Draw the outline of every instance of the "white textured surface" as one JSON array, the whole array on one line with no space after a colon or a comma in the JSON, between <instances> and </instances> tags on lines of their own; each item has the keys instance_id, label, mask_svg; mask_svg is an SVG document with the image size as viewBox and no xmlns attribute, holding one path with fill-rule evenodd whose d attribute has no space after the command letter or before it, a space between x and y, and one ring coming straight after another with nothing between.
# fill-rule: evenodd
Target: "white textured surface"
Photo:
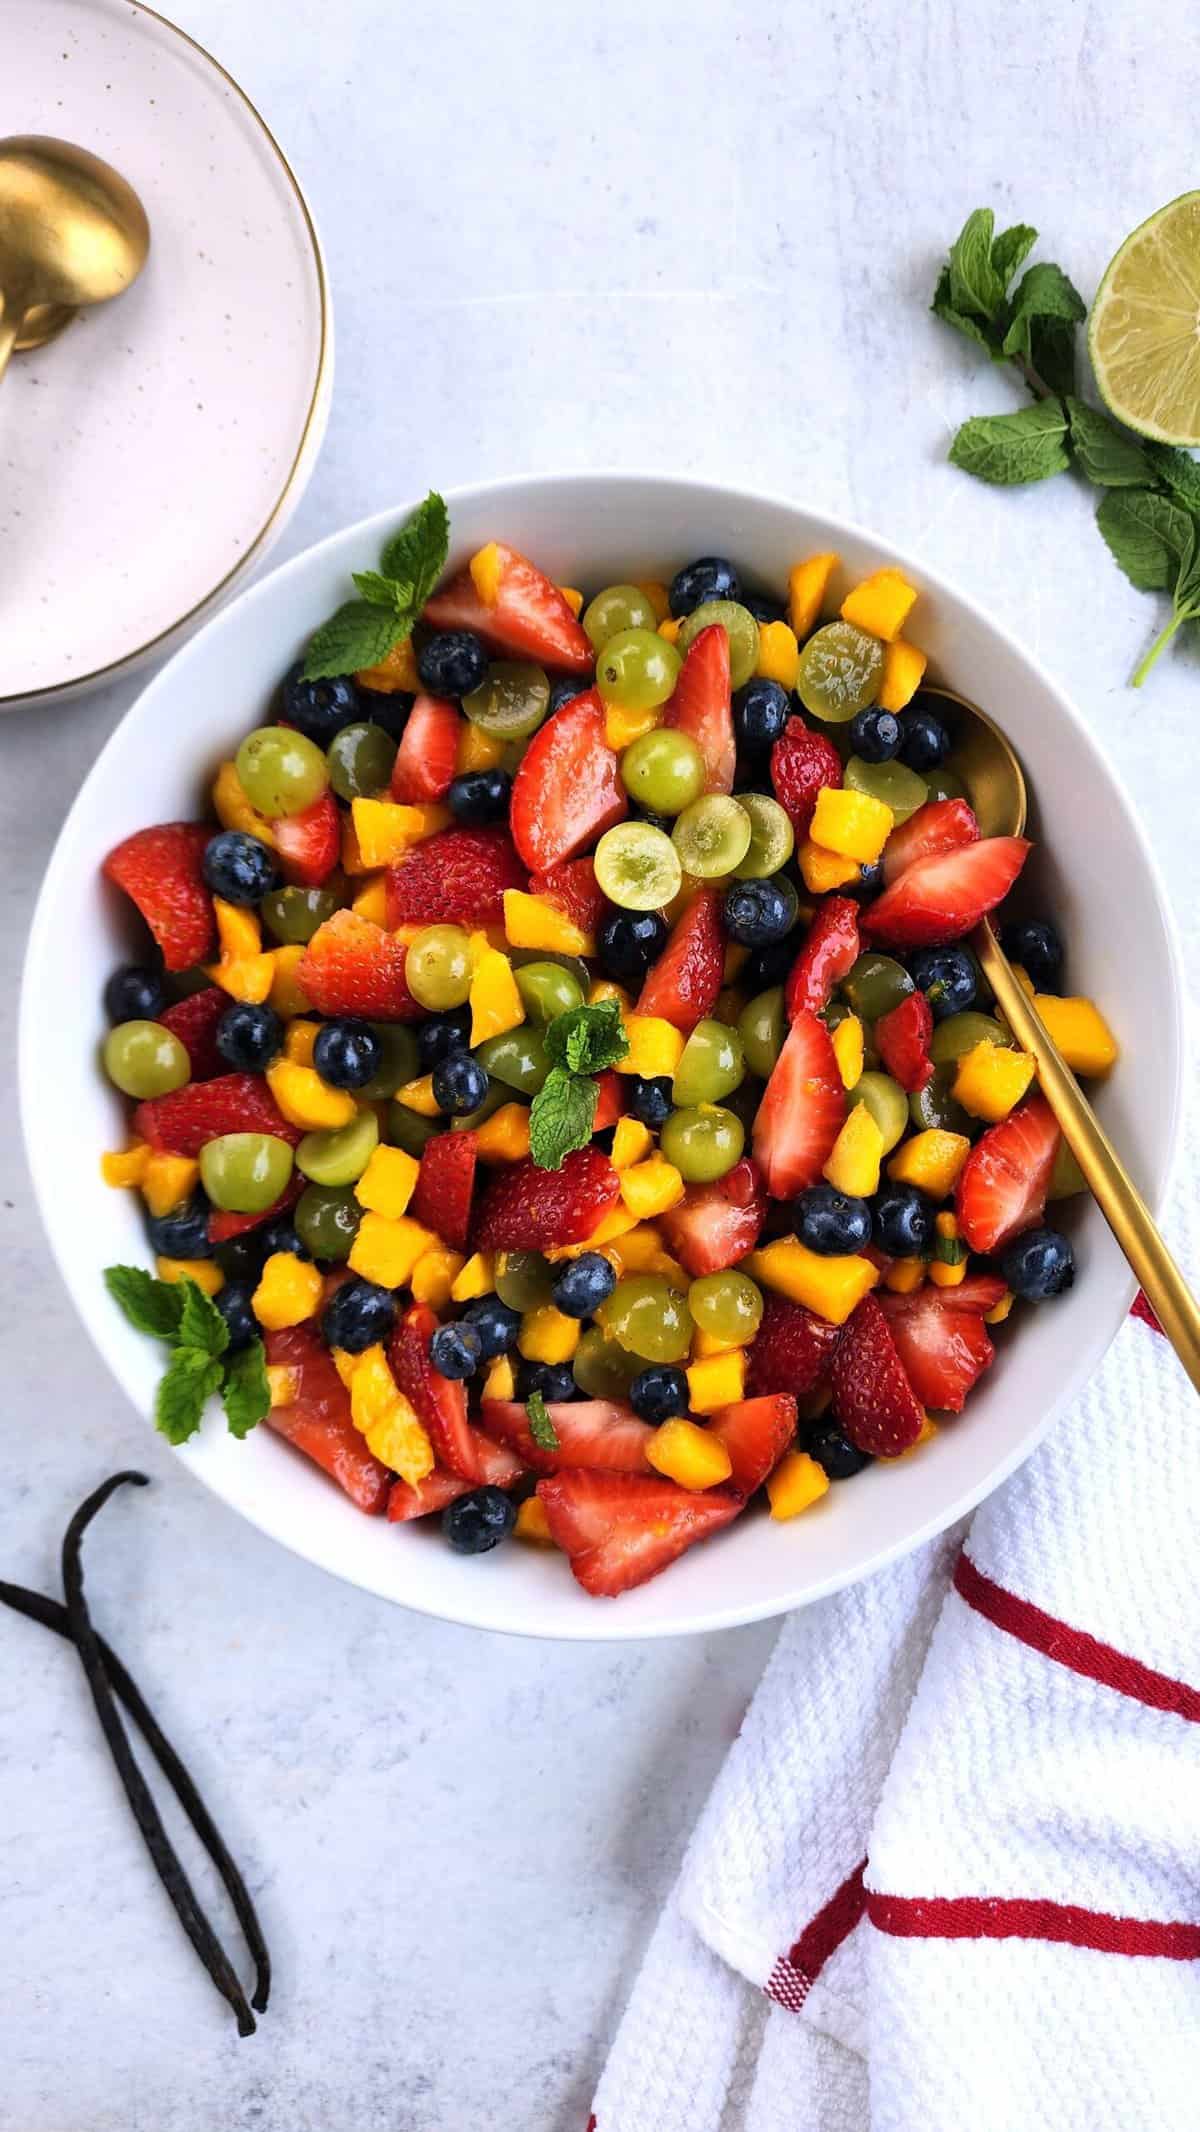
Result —
<instances>
[{"instance_id":1,"label":"white textured surface","mask_svg":"<svg viewBox=\"0 0 1200 2132\"><path fill-rule=\"evenodd\" d=\"M1036 222L1086 293L1132 223L1189 184L1200 66L1183 0L1137 17L1118 0L1061 8L1025 40L983 0L841 10L616 4L593 16L534 4L412 15L374 0L250 9L235 0L191 0L179 19L218 51L274 125L307 185L330 260L340 343L329 441L283 552L407 489L551 465L660 464L764 485L858 517L924 552L1026 637L1094 721L1150 821L1193 953L1196 649L1163 661L1143 697L1122 688L1154 612L1110 567L1072 481L1013 495L985 491L942 464L949 428L970 411L1016 403L923 310L939 250L973 204ZM91 1719L70 1660L32 1627L0 1617L0 2129L8 2132L272 2132L578 2131L614 2017L710 1776L772 1640L769 1629L624 1654L504 1644L401 1616L304 1568L239 1524L160 1456L98 1369L49 1266L12 1134L0 1152L6 1374L0 1572L49 1587L64 1513L104 1470L139 1459L162 1485L108 1512L90 1584L99 1612L208 1782L261 1899L280 1967L275 2008L257 2039L237 2045L155 1890L103 1761L83 1750ZM10 1001L38 870L81 774L133 691L131 684L54 713L13 715L0 733L5 970Z\"/></svg>"}]
</instances>

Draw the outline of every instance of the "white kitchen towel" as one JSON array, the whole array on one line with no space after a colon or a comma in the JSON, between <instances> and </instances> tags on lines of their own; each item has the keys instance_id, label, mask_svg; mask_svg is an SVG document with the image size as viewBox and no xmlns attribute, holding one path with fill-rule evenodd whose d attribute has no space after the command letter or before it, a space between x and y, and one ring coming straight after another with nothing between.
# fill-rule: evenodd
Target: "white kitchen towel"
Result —
<instances>
[{"instance_id":1,"label":"white kitchen towel","mask_svg":"<svg viewBox=\"0 0 1200 2132\"><path fill-rule=\"evenodd\" d=\"M1024 1467L960 1529L788 1622L699 1824L602 2074L591 2121L594 2132L918 2132L1196 2132L1200 2104L1200 1404L1159 1330L1132 1313L1087 1389ZM1166 1232L1193 1282L1200 1276L1200 1138L1194 1136L1178 1171Z\"/></svg>"}]
</instances>

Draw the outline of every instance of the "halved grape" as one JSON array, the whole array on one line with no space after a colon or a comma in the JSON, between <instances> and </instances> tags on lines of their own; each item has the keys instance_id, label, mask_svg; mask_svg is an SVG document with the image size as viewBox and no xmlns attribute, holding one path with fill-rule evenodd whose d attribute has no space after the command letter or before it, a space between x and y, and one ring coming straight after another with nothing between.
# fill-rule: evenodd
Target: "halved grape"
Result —
<instances>
[{"instance_id":1,"label":"halved grape","mask_svg":"<svg viewBox=\"0 0 1200 2132\"><path fill-rule=\"evenodd\" d=\"M622 630L607 642L597 661L596 685L605 703L627 711L649 711L666 702L673 692L681 664L680 653L651 627Z\"/></svg>"},{"instance_id":2,"label":"halved grape","mask_svg":"<svg viewBox=\"0 0 1200 2132\"><path fill-rule=\"evenodd\" d=\"M287 1142L271 1134L248 1132L227 1134L210 1140L201 1150L199 1161L201 1181L211 1203L220 1210L239 1213L260 1213L273 1204L285 1190L293 1169L292 1149Z\"/></svg>"},{"instance_id":3,"label":"halved grape","mask_svg":"<svg viewBox=\"0 0 1200 2132\"><path fill-rule=\"evenodd\" d=\"M337 1261L346 1259L353 1245L364 1210L350 1187L332 1188L309 1184L297 1203L293 1217L297 1235L314 1258Z\"/></svg>"},{"instance_id":4,"label":"halved grape","mask_svg":"<svg viewBox=\"0 0 1200 2132\"><path fill-rule=\"evenodd\" d=\"M671 1286L664 1277L653 1275L634 1275L621 1280L596 1315L603 1330L626 1349L650 1362L681 1362L689 1352L694 1324L685 1296Z\"/></svg>"},{"instance_id":5,"label":"halved grape","mask_svg":"<svg viewBox=\"0 0 1200 2132\"><path fill-rule=\"evenodd\" d=\"M1046 1197L1051 1201L1057 1201L1088 1189L1087 1182L1074 1155L1065 1139L1060 1136Z\"/></svg>"},{"instance_id":6,"label":"halved grape","mask_svg":"<svg viewBox=\"0 0 1200 2132\"><path fill-rule=\"evenodd\" d=\"M542 668L530 662L516 661L497 661L490 664L484 681L462 699L463 710L470 721L486 733L506 741L529 738L545 719L549 707L550 687L548 676Z\"/></svg>"},{"instance_id":7,"label":"halved grape","mask_svg":"<svg viewBox=\"0 0 1200 2132\"><path fill-rule=\"evenodd\" d=\"M405 963L405 979L414 999L432 1012L443 1012L465 1004L469 995L472 975L472 959L467 933L456 925L442 924L425 927L410 943Z\"/></svg>"},{"instance_id":8,"label":"halved grape","mask_svg":"<svg viewBox=\"0 0 1200 2132\"><path fill-rule=\"evenodd\" d=\"M954 1099L951 1092L958 1068L955 1061L936 1066L930 1079L921 1090L910 1092L908 1099L910 1117L914 1126L919 1130L934 1128L972 1137L979 1124Z\"/></svg>"},{"instance_id":9,"label":"halved grape","mask_svg":"<svg viewBox=\"0 0 1200 2132\"><path fill-rule=\"evenodd\" d=\"M394 1096L399 1089L418 1075L419 1065L416 1038L410 1028L394 1023L371 1023L372 1028L383 1046L382 1060L375 1073L358 1093L364 1101L385 1100Z\"/></svg>"},{"instance_id":10,"label":"halved grape","mask_svg":"<svg viewBox=\"0 0 1200 2132\"><path fill-rule=\"evenodd\" d=\"M879 800L892 810L897 826L908 818L931 797L926 779L896 759L876 764L866 762L853 754L844 765L843 781L845 786Z\"/></svg>"},{"instance_id":11,"label":"halved grape","mask_svg":"<svg viewBox=\"0 0 1200 2132\"><path fill-rule=\"evenodd\" d=\"M188 1052L178 1037L160 1022L146 1019L133 1019L117 1025L109 1031L103 1046L103 1060L108 1077L121 1092L140 1101L170 1093L184 1086L190 1079L190 1061Z\"/></svg>"},{"instance_id":12,"label":"halved grape","mask_svg":"<svg viewBox=\"0 0 1200 2132\"><path fill-rule=\"evenodd\" d=\"M675 1104L684 1106L719 1102L741 1084L745 1071L742 1041L737 1030L712 1017L699 1021L687 1040L675 1072L672 1095Z\"/></svg>"},{"instance_id":13,"label":"halved grape","mask_svg":"<svg viewBox=\"0 0 1200 2132\"><path fill-rule=\"evenodd\" d=\"M725 1175L741 1157L745 1141L745 1130L741 1119L730 1109L706 1103L672 1110L661 1129L660 1146L663 1154L679 1171L686 1183L707 1183Z\"/></svg>"},{"instance_id":14,"label":"halved grape","mask_svg":"<svg viewBox=\"0 0 1200 2132\"><path fill-rule=\"evenodd\" d=\"M930 801L953 798L969 798L967 788L961 776L949 764L943 764L921 773Z\"/></svg>"},{"instance_id":15,"label":"halved grape","mask_svg":"<svg viewBox=\"0 0 1200 2132\"><path fill-rule=\"evenodd\" d=\"M759 994L748 1002L739 1019L738 1028L742 1041L745 1060L752 1072L764 1080L768 1078L778 1059L786 1033L783 986L775 986Z\"/></svg>"},{"instance_id":16,"label":"halved grape","mask_svg":"<svg viewBox=\"0 0 1200 2132\"><path fill-rule=\"evenodd\" d=\"M388 1144L398 1147L419 1160L426 1144L437 1133L445 1129L445 1119L440 1116L434 1119L424 1117L399 1101L394 1100L389 1103L386 1133Z\"/></svg>"},{"instance_id":17,"label":"halved grape","mask_svg":"<svg viewBox=\"0 0 1200 2132\"><path fill-rule=\"evenodd\" d=\"M906 968L896 959L869 949L861 954L841 981L842 993L854 1012L864 1021L873 1022L894 1008L915 989L914 982Z\"/></svg>"},{"instance_id":18,"label":"halved grape","mask_svg":"<svg viewBox=\"0 0 1200 2132\"><path fill-rule=\"evenodd\" d=\"M495 1274L496 1292L508 1307L525 1313L550 1302L556 1270L542 1254L534 1251L514 1251L499 1254Z\"/></svg>"},{"instance_id":19,"label":"halved grape","mask_svg":"<svg viewBox=\"0 0 1200 2132\"><path fill-rule=\"evenodd\" d=\"M557 963L546 960L534 960L515 969L514 974L520 996L527 1013L534 1020L547 1025L559 1013L570 1011L584 1003L585 993L574 974Z\"/></svg>"},{"instance_id":20,"label":"halved grape","mask_svg":"<svg viewBox=\"0 0 1200 2132\"><path fill-rule=\"evenodd\" d=\"M836 621L817 629L801 650L796 688L804 707L815 717L827 723L846 723L875 700L883 673L884 649L881 642L849 622Z\"/></svg>"},{"instance_id":21,"label":"halved grape","mask_svg":"<svg viewBox=\"0 0 1200 2132\"><path fill-rule=\"evenodd\" d=\"M336 1129L310 1132L301 1139L295 1155L296 1167L314 1183L330 1187L351 1185L362 1175L379 1141L378 1121L373 1110L364 1109L346 1126Z\"/></svg>"},{"instance_id":22,"label":"halved grape","mask_svg":"<svg viewBox=\"0 0 1200 2132\"><path fill-rule=\"evenodd\" d=\"M898 1082L887 1074L868 1069L862 1073L847 1098L849 1105L864 1104L877 1124L883 1137L883 1154L890 1152L902 1138L910 1121L906 1094Z\"/></svg>"},{"instance_id":23,"label":"halved grape","mask_svg":"<svg viewBox=\"0 0 1200 2132\"><path fill-rule=\"evenodd\" d=\"M735 877L741 879L765 878L779 871L792 855L794 848L794 831L789 817L776 800L760 792L742 792L737 795L737 802L751 819L751 840L745 856L733 870Z\"/></svg>"},{"instance_id":24,"label":"halved grape","mask_svg":"<svg viewBox=\"0 0 1200 2132\"><path fill-rule=\"evenodd\" d=\"M597 654L614 636L633 629L656 631L657 623L653 607L645 593L633 584L616 584L604 589L594 597L583 612L582 625Z\"/></svg>"},{"instance_id":25,"label":"halved grape","mask_svg":"<svg viewBox=\"0 0 1200 2132\"><path fill-rule=\"evenodd\" d=\"M973 1011L966 1011L949 1017L935 1026L930 1043L930 1055L936 1065L958 1060L979 1043L986 1042L1013 1049L1012 1035L996 1018Z\"/></svg>"},{"instance_id":26,"label":"halved grape","mask_svg":"<svg viewBox=\"0 0 1200 2132\"><path fill-rule=\"evenodd\" d=\"M380 794L388 788L397 750L397 741L376 723L360 723L344 727L331 741L327 750L330 783L338 797L346 801Z\"/></svg>"},{"instance_id":27,"label":"halved grape","mask_svg":"<svg viewBox=\"0 0 1200 2132\"><path fill-rule=\"evenodd\" d=\"M339 907L339 896L328 887L308 888L293 885L272 891L265 896L260 907L263 923L276 940L285 945L307 945L319 928Z\"/></svg>"},{"instance_id":28,"label":"halved grape","mask_svg":"<svg viewBox=\"0 0 1200 2132\"><path fill-rule=\"evenodd\" d=\"M584 1332L572 1360L572 1373L581 1390L596 1399L626 1400L633 1380L643 1366L642 1358L623 1347L594 1325Z\"/></svg>"},{"instance_id":29,"label":"halved grape","mask_svg":"<svg viewBox=\"0 0 1200 2132\"><path fill-rule=\"evenodd\" d=\"M626 822L604 832L593 855L596 879L605 896L624 909L654 910L670 902L682 886L682 868L680 856L672 841L664 832L644 822Z\"/></svg>"},{"instance_id":30,"label":"halved grape","mask_svg":"<svg viewBox=\"0 0 1200 2132\"><path fill-rule=\"evenodd\" d=\"M707 1333L732 1345L742 1346L754 1338L762 1318L764 1304L761 1290L749 1276L734 1269L701 1277L692 1281L688 1291L688 1303L696 1323Z\"/></svg>"},{"instance_id":31,"label":"halved grape","mask_svg":"<svg viewBox=\"0 0 1200 2132\"><path fill-rule=\"evenodd\" d=\"M621 778L631 797L647 810L665 816L676 816L703 792L706 775L705 759L697 743L689 735L667 728L657 728L634 741L621 756Z\"/></svg>"},{"instance_id":32,"label":"halved grape","mask_svg":"<svg viewBox=\"0 0 1200 2132\"><path fill-rule=\"evenodd\" d=\"M237 774L250 805L271 820L300 813L317 801L330 782L325 754L302 733L282 726L268 726L255 729L244 738L236 754Z\"/></svg>"},{"instance_id":33,"label":"halved grape","mask_svg":"<svg viewBox=\"0 0 1200 2132\"><path fill-rule=\"evenodd\" d=\"M680 654L685 654L697 635L706 627L720 625L725 628L729 641L730 676L733 689L740 689L752 678L758 661L759 643L758 622L746 607L731 600L715 599L702 602L682 622L677 639Z\"/></svg>"},{"instance_id":34,"label":"halved grape","mask_svg":"<svg viewBox=\"0 0 1200 2132\"><path fill-rule=\"evenodd\" d=\"M475 1048L474 1056L490 1078L530 1096L535 1095L544 1084L551 1062L545 1048L544 1031L540 1025L526 1023L511 1031L486 1039Z\"/></svg>"},{"instance_id":35,"label":"halved grape","mask_svg":"<svg viewBox=\"0 0 1200 2132\"><path fill-rule=\"evenodd\" d=\"M697 878L714 879L730 875L744 859L750 847L752 828L750 815L737 799L711 793L693 802L676 820L672 838L682 868Z\"/></svg>"}]
</instances>

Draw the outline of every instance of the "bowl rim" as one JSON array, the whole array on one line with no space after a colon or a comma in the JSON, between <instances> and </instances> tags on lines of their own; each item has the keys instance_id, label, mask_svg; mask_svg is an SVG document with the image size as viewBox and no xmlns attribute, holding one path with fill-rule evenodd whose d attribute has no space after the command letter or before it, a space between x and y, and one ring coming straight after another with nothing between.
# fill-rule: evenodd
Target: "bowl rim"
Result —
<instances>
[{"instance_id":1,"label":"bowl rim","mask_svg":"<svg viewBox=\"0 0 1200 2132\"><path fill-rule=\"evenodd\" d=\"M1005 627L942 573L865 524L774 491L666 471L609 468L515 475L459 485L444 491L452 526L455 507L535 491L657 486L705 495L730 505L808 513L842 538L886 553L1021 659L1054 703L1076 746L1085 751L1118 792L1161 921L1167 954L1171 1048L1174 1061L1161 1183L1145 1195L1157 1215L1171 1187L1181 1152L1182 1102L1190 1051L1180 936L1156 856L1105 750L1043 664ZM492 1619L485 1587L477 1604L426 1603L421 1593L399 1597L369 1572L349 1571L320 1541L303 1541L271 1513L270 1502L247 1506L213 1472L196 1476L234 1511L303 1560L396 1606L457 1625L549 1641L594 1643L635 1642L714 1632L782 1615L866 1579L965 1518L1023 1464L1094 1371L1123 1323L1138 1287L1130 1272L1119 1313L1099 1350L1088 1355L1045 1407L1035 1427L981 1479L913 1529L873 1550L864 1560L781 1597L727 1602L692 1611L685 1619L624 1623L609 1609L593 1629L588 1615L542 1630L535 1620ZM130 723L160 688L170 688L210 636L243 610L264 601L279 583L350 540L367 543L416 506L413 498L337 527L239 591L172 652L138 692L87 772L57 835L36 901L22 970L17 1041L19 1112L24 1146L41 1223L67 1294L111 1374L140 1413L117 1360L114 1319L101 1309L103 1283L83 1297L68 1271L34 1120L35 1088L41 1073L32 972L45 952L55 880L68 866L71 842L92 781ZM184 1467L194 1464L185 1445L175 1450Z\"/></svg>"}]
</instances>

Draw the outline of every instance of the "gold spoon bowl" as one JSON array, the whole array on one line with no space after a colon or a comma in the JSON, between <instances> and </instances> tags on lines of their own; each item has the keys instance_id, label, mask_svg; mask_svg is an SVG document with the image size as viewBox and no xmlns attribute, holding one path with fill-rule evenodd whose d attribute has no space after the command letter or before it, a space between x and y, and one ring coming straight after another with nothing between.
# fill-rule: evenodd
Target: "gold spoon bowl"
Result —
<instances>
[{"instance_id":1,"label":"gold spoon bowl","mask_svg":"<svg viewBox=\"0 0 1200 2132\"><path fill-rule=\"evenodd\" d=\"M80 308L106 302L123 293L139 275L149 250L149 225L141 200L124 178L104 160L72 144L43 136L14 136L0 140L0 377L15 349L39 347L59 333Z\"/></svg>"}]
</instances>

